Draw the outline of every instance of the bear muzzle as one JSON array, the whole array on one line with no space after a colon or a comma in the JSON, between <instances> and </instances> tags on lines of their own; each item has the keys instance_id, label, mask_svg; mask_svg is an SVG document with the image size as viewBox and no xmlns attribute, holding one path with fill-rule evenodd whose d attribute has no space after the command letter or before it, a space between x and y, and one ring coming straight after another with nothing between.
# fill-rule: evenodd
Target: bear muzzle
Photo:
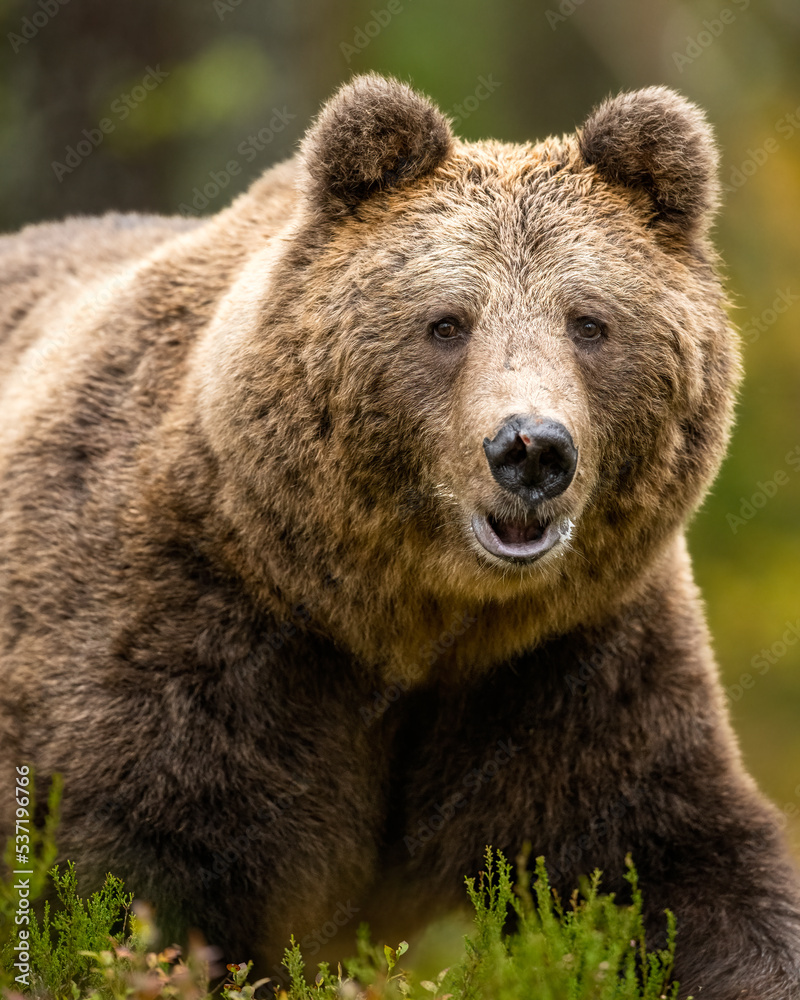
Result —
<instances>
[{"instance_id":1,"label":"bear muzzle","mask_svg":"<svg viewBox=\"0 0 800 1000\"><path fill-rule=\"evenodd\" d=\"M569 518L546 518L540 512L541 504L564 493L572 481L577 467L578 453L571 434L563 424L536 414L517 414L507 418L493 439L484 438L483 447L492 476L505 491L512 494L528 508L526 515L515 518L503 518L490 513L475 513L472 518L472 528L477 540L487 552L505 561L528 562L539 558L570 536L572 524Z\"/></svg>"}]
</instances>

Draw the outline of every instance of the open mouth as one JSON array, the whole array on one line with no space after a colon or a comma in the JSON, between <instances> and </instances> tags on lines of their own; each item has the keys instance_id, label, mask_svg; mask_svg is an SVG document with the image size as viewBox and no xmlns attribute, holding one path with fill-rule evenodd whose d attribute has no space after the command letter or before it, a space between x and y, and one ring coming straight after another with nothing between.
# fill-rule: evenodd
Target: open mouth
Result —
<instances>
[{"instance_id":1,"label":"open mouth","mask_svg":"<svg viewBox=\"0 0 800 1000\"><path fill-rule=\"evenodd\" d=\"M566 524L545 519L530 518L515 520L502 520L490 515L475 513L472 519L472 528L477 539L485 550L496 557L512 561L533 561L552 549L566 534Z\"/></svg>"}]
</instances>

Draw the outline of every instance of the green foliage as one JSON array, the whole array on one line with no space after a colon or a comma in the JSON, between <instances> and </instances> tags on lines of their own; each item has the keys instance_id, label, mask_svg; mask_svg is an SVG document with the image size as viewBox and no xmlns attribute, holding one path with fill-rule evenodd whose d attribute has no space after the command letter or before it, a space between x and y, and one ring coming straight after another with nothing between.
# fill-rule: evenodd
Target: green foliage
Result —
<instances>
[{"instance_id":1,"label":"green foliage","mask_svg":"<svg viewBox=\"0 0 800 1000\"><path fill-rule=\"evenodd\" d=\"M407 942L401 942L396 951L387 945L382 949L371 942L369 928L366 923L361 923L357 929L356 944L356 956L345 962L345 968L349 977L358 982L367 983L375 983L386 973L390 973L395 967L399 958L407 949Z\"/></svg>"},{"instance_id":2,"label":"green foliage","mask_svg":"<svg viewBox=\"0 0 800 1000\"><path fill-rule=\"evenodd\" d=\"M53 998L71 1000L85 995L101 981L91 953L108 948L110 943L120 939L110 937L113 926L123 923L120 935L124 934L124 919L133 897L125 894L122 882L109 874L102 888L87 898L79 896L75 866L70 862L63 872L53 864L58 854L55 840L62 789L62 778L56 774L51 781L46 814L41 829L33 821L25 825L25 840L9 839L4 858L10 877L0 880L0 989L19 989L24 985L16 981L19 951L15 951L20 926L28 931L31 974L28 992ZM52 886L58 905L51 914L50 903L45 900L40 921L34 912ZM29 800L24 809L29 817L35 815L35 789L31 775ZM20 906L19 880L28 884L27 909ZM28 848L24 865L17 853L21 844ZM13 874L22 868L25 875Z\"/></svg>"},{"instance_id":3,"label":"green foliage","mask_svg":"<svg viewBox=\"0 0 800 1000\"><path fill-rule=\"evenodd\" d=\"M675 921L667 912L668 943L666 949L648 954L642 918L642 903L635 871L629 860L628 880L632 888L633 905L618 907L612 895L600 895L600 872L596 871L584 884L582 897L575 891L566 910L550 888L543 857L536 860L534 896L529 892L524 858L521 862L519 886L515 893L511 879L511 867L501 854L486 850L485 870L477 879L467 879L468 894L475 910L476 937L465 940L466 960L446 981L458 1000L485 998L508 1000L534 995L539 1000L656 1000L663 997L673 1000L678 994L678 984L671 983L675 946ZM516 915L519 929L510 936L502 932L510 911Z\"/></svg>"},{"instance_id":4,"label":"green foliage","mask_svg":"<svg viewBox=\"0 0 800 1000\"><path fill-rule=\"evenodd\" d=\"M433 978L418 980L399 964L410 947L404 940L395 948L372 944L366 924L358 928L356 956L333 972L327 963L320 964L312 982L295 938L283 955L290 983L285 990L266 979L250 983L251 963L228 966L228 980L218 988L221 1000L253 1000L271 987L279 1000L514 1000L530 996L542 1000L677 1000L679 985L671 981L676 933L674 917L667 912L667 948L653 952L647 951L642 916L642 901L633 864L627 862L632 904L620 907L612 896L600 894L600 873L595 871L564 907L549 885L543 857L537 858L533 886L526 870L526 857L521 857L516 890L512 881L511 866L501 853L486 849L484 872L465 881L474 912L474 934L465 938L462 961ZM81 898L74 866L69 862L63 871L57 866L39 871L38 894L50 878L59 903L52 912L46 903L41 920L31 917L31 983L23 993L53 1000L125 1000L135 994L153 1000L211 1000L208 958L203 946L194 945L185 957L175 945L157 954L148 948L155 932L147 913L131 914L131 899L120 880L109 875L101 891ZM52 823L45 842L37 843L37 864L52 856ZM4 918L11 913L12 881L0 882ZM5 928L3 969L10 968L8 957L13 930ZM509 916L516 918L516 931L506 932ZM7 974L2 984L6 989L16 986Z\"/></svg>"},{"instance_id":5,"label":"green foliage","mask_svg":"<svg viewBox=\"0 0 800 1000\"><path fill-rule=\"evenodd\" d=\"M33 984L37 991L42 988L56 1000L71 1000L102 983L101 975L96 966L96 955L121 940L125 928L116 936L112 935L113 928L126 916L132 901L132 895L126 894L121 880L108 873L101 889L85 899L79 895L74 865L69 861L63 874L56 865L50 872L59 903L51 918L50 902L45 902L41 924L32 914L31 925L31 963L35 973Z\"/></svg>"},{"instance_id":6,"label":"green foliage","mask_svg":"<svg viewBox=\"0 0 800 1000\"><path fill-rule=\"evenodd\" d=\"M393 5L402 8L372 37L376 11L385 20L386 2L293 4L222 0L156 0L98 5L91 31L73 2L38 28L51 2L0 2L0 24L6 58L0 60L1 228L110 208L174 213L235 161L238 169L204 211L215 213L245 189L262 170L292 154L313 113L351 74L371 70L398 75L432 96L444 111L456 115L484 75L500 84L486 101L475 101L455 129L463 138L525 141L559 133L582 121L593 104L611 93L653 82L675 87L707 110L722 150L723 207L715 233L733 303L732 318L743 331L746 379L742 389L731 452L709 498L691 528L690 547L745 759L756 780L783 810L800 858L800 642L782 643L787 624L798 621L797 553L800 549L800 473L785 457L799 445L800 301L800 232L792 206L800 204L800 129L795 127L800 88L800 16L793 0L752 3L560 3L550 0L451 0ZM56 183L53 166L107 115L116 127L76 169ZM123 119L110 104L139 85L149 60L170 75ZM735 20L687 66L683 54L724 7L736 14ZM781 469L790 479L735 532L729 522ZM245 141L268 125L278 108L294 117L258 149ZM767 141L779 147L763 160ZM442 58L458 51L469 58Z\"/></svg>"},{"instance_id":7,"label":"green foliage","mask_svg":"<svg viewBox=\"0 0 800 1000\"><path fill-rule=\"evenodd\" d=\"M412 975L399 969L398 962L409 946L404 941L396 949L371 945L366 926L359 928L357 957L346 964L348 976L332 975L327 965L321 965L313 986L308 985L300 949L293 940L283 959L292 981L284 1000L334 1000L345 997L427 1000L519 1000L525 996L541 1000L677 1000L679 984L671 982L676 934L674 917L667 912L667 948L653 952L647 951L642 915L642 901L635 870L629 860L627 878L631 886L632 905L618 906L612 895L600 895L600 871L586 879L582 894L574 893L566 910L550 887L543 858L537 858L532 896L525 861L521 858L518 887L514 890L510 865L501 853L486 849L485 870L476 878L466 878L467 892L475 912L475 934L465 939L465 956L460 964L431 980L415 981ZM515 914L519 925L513 934L503 933L510 914ZM370 984L366 993L355 983Z\"/></svg>"},{"instance_id":8,"label":"green foliage","mask_svg":"<svg viewBox=\"0 0 800 1000\"><path fill-rule=\"evenodd\" d=\"M387 945L381 947L371 943L368 926L362 923L357 931L357 956L345 962L346 974L339 963L336 974L331 971L328 963L320 963L312 986L307 984L304 959L294 938L284 954L284 963L291 981L287 991L278 991L278 1000L337 1000L344 997L365 1000L400 1000L421 995L412 991L407 973L398 969L399 959L408 951L408 942L402 941L395 949Z\"/></svg>"}]
</instances>

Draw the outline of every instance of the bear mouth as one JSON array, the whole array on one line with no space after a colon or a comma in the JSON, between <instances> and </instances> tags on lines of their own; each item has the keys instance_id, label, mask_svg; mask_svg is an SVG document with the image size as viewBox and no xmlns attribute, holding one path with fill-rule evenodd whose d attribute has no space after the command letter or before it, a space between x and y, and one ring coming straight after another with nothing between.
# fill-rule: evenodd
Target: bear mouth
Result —
<instances>
[{"instance_id":1,"label":"bear mouth","mask_svg":"<svg viewBox=\"0 0 800 1000\"><path fill-rule=\"evenodd\" d=\"M506 561L519 562L529 562L539 558L554 548L568 532L565 525L552 520L532 518L504 520L491 515L477 513L472 516L472 527L474 535L483 548L492 555Z\"/></svg>"}]
</instances>

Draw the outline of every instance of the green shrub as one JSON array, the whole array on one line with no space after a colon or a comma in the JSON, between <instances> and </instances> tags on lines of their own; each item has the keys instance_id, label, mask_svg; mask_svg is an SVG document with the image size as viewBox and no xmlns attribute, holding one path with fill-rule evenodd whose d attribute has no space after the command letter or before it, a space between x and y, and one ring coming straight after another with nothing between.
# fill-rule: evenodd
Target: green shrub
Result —
<instances>
[{"instance_id":1,"label":"green shrub","mask_svg":"<svg viewBox=\"0 0 800 1000\"><path fill-rule=\"evenodd\" d=\"M642 918L642 901L633 864L627 861L632 903L624 907L600 892L600 873L596 871L564 906L550 887L543 858L537 858L533 886L526 870L526 858L520 859L516 891L512 882L511 867L501 853L486 849L484 872L465 881L474 912L474 933L465 938L461 961L430 980L419 980L399 965L409 946L402 941L396 949L371 943L367 926L358 928L356 956L333 970L323 962L311 982L299 947L293 938L283 957L290 984L283 990L267 980L249 983L250 964L228 965L228 980L219 990L222 1000L252 1000L273 988L280 1000L522 1000L677 1000L678 984L671 981L676 933L674 917L666 912L667 947L648 953ZM58 902L53 910L45 903L40 921L30 910L30 983L23 987L14 980L17 898L13 875L0 882L0 987L49 1000L124 1000L135 995L153 1000L211 1000L207 954L197 941L185 956L174 946L157 953L150 948L155 929L146 913L131 914L131 899L120 880L109 874L102 888L87 898L80 896L75 866L53 867L60 784L57 780L51 789L47 822L41 831L30 830L31 903L42 898L50 880ZM509 915L516 918L516 931L505 933ZM5 858L13 873L15 856L10 846Z\"/></svg>"},{"instance_id":2,"label":"green shrub","mask_svg":"<svg viewBox=\"0 0 800 1000\"><path fill-rule=\"evenodd\" d=\"M653 1000L678 998L678 984L671 982L675 945L675 920L667 913L667 948L648 954L642 917L642 902L634 867L629 860L627 877L632 889L633 902L629 907L617 906L612 895L599 894L601 873L597 871L586 881L582 895L575 892L566 910L550 888L543 858L536 859L534 899L531 895L523 861L517 893L511 885L510 866L499 852L495 856L487 848L485 870L477 879L467 879L468 894L475 910L475 938L465 940L466 958L447 982L457 1000L485 998L508 1000L534 996L539 1000ZM502 934L509 910L518 916L518 928L513 935Z\"/></svg>"},{"instance_id":3,"label":"green shrub","mask_svg":"<svg viewBox=\"0 0 800 1000\"><path fill-rule=\"evenodd\" d=\"M122 881L108 873L101 889L85 899L79 895L74 865L69 861L63 874L56 865L50 872L59 903L52 917L49 902L45 903L41 924L33 915L31 922L31 964L34 971L31 985L36 993L43 992L57 1000L73 1000L103 985L102 973L97 967L96 955L115 943L121 943L126 931L125 923L133 897L125 893ZM123 925L115 936L111 932L121 921Z\"/></svg>"},{"instance_id":4,"label":"green shrub","mask_svg":"<svg viewBox=\"0 0 800 1000\"><path fill-rule=\"evenodd\" d=\"M464 959L456 966L443 972L433 981L415 982L412 975L398 971L397 962L408 946L403 941L396 951L387 947L383 953L370 943L365 927L359 929L358 958L345 964L348 975L334 974L323 964L312 987L307 984L301 952L294 941L283 959L292 980L285 1000L335 1000L340 997L405 998L412 1000L516 1000L533 997L546 1000L677 1000L679 985L671 981L675 947L675 920L667 913L667 948L648 953L642 917L642 902L634 867L629 861L627 878L632 887L632 905L618 907L612 895L600 895L600 872L595 872L585 883L583 894L574 893L566 910L550 888L543 857L537 859L533 897L523 860L517 890L512 886L511 867L501 853L486 849L485 870L476 878L466 878L467 891L475 912L475 935L466 938ZM511 912L519 922L513 934L503 933ZM370 983L372 989L362 995L355 983Z\"/></svg>"}]
</instances>

